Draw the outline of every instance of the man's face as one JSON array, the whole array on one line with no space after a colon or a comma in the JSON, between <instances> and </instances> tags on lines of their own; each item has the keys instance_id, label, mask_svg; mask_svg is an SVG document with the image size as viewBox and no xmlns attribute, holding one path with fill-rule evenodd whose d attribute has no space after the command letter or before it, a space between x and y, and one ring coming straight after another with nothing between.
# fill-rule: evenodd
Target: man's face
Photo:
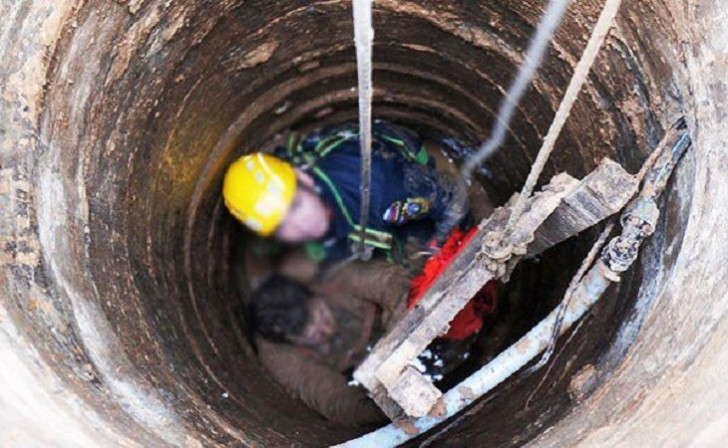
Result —
<instances>
[{"instance_id":1,"label":"man's face","mask_svg":"<svg viewBox=\"0 0 728 448\"><path fill-rule=\"evenodd\" d=\"M308 316L308 321L301 334L294 336L289 336L291 341L295 344L312 348L324 353L328 351L329 341L336 331L336 322L333 313L324 300L318 297L314 297L307 302Z\"/></svg>"},{"instance_id":2,"label":"man's face","mask_svg":"<svg viewBox=\"0 0 728 448\"><path fill-rule=\"evenodd\" d=\"M330 225L331 214L319 195L314 189L313 179L304 172L297 170L298 185L293 200L284 218L274 234L281 241L292 243L297 243L319 239L325 235Z\"/></svg>"}]
</instances>

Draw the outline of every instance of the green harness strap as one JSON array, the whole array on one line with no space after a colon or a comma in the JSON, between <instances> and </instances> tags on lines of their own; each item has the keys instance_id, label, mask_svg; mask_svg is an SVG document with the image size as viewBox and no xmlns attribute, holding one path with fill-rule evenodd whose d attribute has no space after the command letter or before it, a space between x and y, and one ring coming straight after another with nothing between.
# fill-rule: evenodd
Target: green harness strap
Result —
<instances>
[{"instance_id":1,"label":"green harness strap","mask_svg":"<svg viewBox=\"0 0 728 448\"><path fill-rule=\"evenodd\" d=\"M429 162L429 157L430 157L425 148L424 145L421 145L419 150L416 154L406 145L404 141L384 134L378 134L378 136L387 141L397 146L402 150L404 154L412 160L420 164L425 165Z\"/></svg>"},{"instance_id":2,"label":"green harness strap","mask_svg":"<svg viewBox=\"0 0 728 448\"><path fill-rule=\"evenodd\" d=\"M287 148L288 155L293 163L300 165L306 164L313 165L318 160L325 157L348 140L359 137L357 133L353 133L348 136L338 134L334 134L320 140L312 151L305 151L302 145L304 140L296 133L292 133L289 137ZM409 148L403 140L381 133L377 133L375 137L379 137L396 146L411 160L423 165L426 165L429 161L430 157L423 144L416 153Z\"/></svg>"},{"instance_id":3,"label":"green harness strap","mask_svg":"<svg viewBox=\"0 0 728 448\"><path fill-rule=\"evenodd\" d=\"M356 133L346 136L338 134L334 134L320 140L312 151L305 151L303 147L303 138L293 132L288 138L287 152L291 162L299 166L306 165L310 167L315 175L328 186L334 197L338 207L353 230L346 237L353 242L360 243L360 226L355 223L338 190L326 173L315 165L317 161L325 157L338 148L344 143L350 139L359 137ZM392 233L366 228L364 244L385 251L388 257L391 258L394 239ZM408 148L404 141L384 134L378 134L377 136L400 148L407 158L425 166L429 161L429 155L423 145L419 148L419 152L415 153ZM325 248L319 242L309 242L304 245L304 249L308 256L317 261L324 260L326 253Z\"/></svg>"},{"instance_id":4,"label":"green harness strap","mask_svg":"<svg viewBox=\"0 0 728 448\"><path fill-rule=\"evenodd\" d=\"M337 205L341 211L353 231L348 234L347 238L354 242L360 242L360 231L361 227L354 221L349 211L345 205L337 188L325 172L315 165L312 169L314 174L325 183L332 193ZM365 244L389 252L392 248L392 243L393 237L391 233L368 228L365 228Z\"/></svg>"}]
</instances>

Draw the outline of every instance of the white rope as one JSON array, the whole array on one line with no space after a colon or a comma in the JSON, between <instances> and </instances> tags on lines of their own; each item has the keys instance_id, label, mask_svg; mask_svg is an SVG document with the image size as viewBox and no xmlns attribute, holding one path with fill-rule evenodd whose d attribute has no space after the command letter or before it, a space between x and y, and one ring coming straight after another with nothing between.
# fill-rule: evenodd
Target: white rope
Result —
<instances>
[{"instance_id":1,"label":"white rope","mask_svg":"<svg viewBox=\"0 0 728 448\"><path fill-rule=\"evenodd\" d=\"M513 229L524 210L526 201L530 196L562 130L580 91L587 78L591 68L602 45L613 24L616 15L620 7L622 0L607 0L605 3L580 60L577 65L568 87L535 161L507 224L505 234L508 235Z\"/></svg>"},{"instance_id":2,"label":"white rope","mask_svg":"<svg viewBox=\"0 0 728 448\"><path fill-rule=\"evenodd\" d=\"M371 111L372 107L372 48L374 32L372 24L372 0L353 0L354 37L356 46L358 81L359 111L359 128L361 159L361 198L359 224L360 228L359 237L360 241L354 253L360 258L366 258L365 231L368 221L370 202L371 178L371 147L372 139L371 135L372 117Z\"/></svg>"},{"instance_id":3,"label":"white rope","mask_svg":"<svg viewBox=\"0 0 728 448\"><path fill-rule=\"evenodd\" d=\"M495 123L489 138L481 145L477 151L467 159L462 168L461 173L466 182L470 181L475 168L495 153L504 141L516 108L526 90L530 86L532 78L539 67L555 30L561 22L570 0L550 0L545 13L538 26L536 32L531 39L523 62L519 68L517 76L509 88L504 99L499 108Z\"/></svg>"}]
</instances>

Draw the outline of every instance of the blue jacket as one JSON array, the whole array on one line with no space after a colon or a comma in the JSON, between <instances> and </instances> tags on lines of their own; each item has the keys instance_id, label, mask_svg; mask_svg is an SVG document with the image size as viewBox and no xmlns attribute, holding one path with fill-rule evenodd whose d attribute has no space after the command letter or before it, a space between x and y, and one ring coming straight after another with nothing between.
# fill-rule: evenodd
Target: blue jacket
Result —
<instances>
[{"instance_id":1,"label":"blue jacket","mask_svg":"<svg viewBox=\"0 0 728 448\"><path fill-rule=\"evenodd\" d=\"M371 174L371 191L366 244L393 260L397 260L407 239L412 237L421 243L427 242L434 234L437 221L442 218L449 195L442 187L432 161L424 150L418 136L388 123L376 122L373 134ZM351 256L353 245L359 241L361 167L360 146L355 123L316 131L299 141L292 139L287 148L278 148L276 154L287 159L312 175L322 198L335 214L328 232L322 240L306 245L309 255L320 260L338 260Z\"/></svg>"}]
</instances>

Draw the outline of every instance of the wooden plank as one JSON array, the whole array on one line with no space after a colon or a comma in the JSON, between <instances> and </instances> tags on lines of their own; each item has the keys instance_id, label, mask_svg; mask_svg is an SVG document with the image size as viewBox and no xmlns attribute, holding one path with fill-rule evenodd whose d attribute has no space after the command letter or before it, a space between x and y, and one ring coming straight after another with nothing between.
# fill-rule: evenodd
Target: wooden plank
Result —
<instances>
[{"instance_id":1,"label":"wooden plank","mask_svg":"<svg viewBox=\"0 0 728 448\"><path fill-rule=\"evenodd\" d=\"M529 245L528 256L538 255L547 249L595 225L608 217L618 213L637 192L638 184L636 177L628 173L617 163L605 157L598 167L583 179L579 187L565 198L554 212L535 233L535 240Z\"/></svg>"},{"instance_id":2,"label":"wooden plank","mask_svg":"<svg viewBox=\"0 0 728 448\"><path fill-rule=\"evenodd\" d=\"M376 374L378 380L388 388L397 381L406 366L420 354L435 338L448 330L449 324L457 314L487 282L498 277L498 269L493 269L497 258L491 258L481 250L481 244L471 244L462 251L451 266L456 269L447 269L420 300L428 307L427 314L414 327L408 326L406 335L400 338L401 342L394 348L377 369ZM567 175L563 174L552 179L548 189L538 193L529 201L528 206L516 225L514 233L509 239L512 246L524 246L521 255L526 254L525 247L533 238L533 233L556 208L564 197L576 188L579 182ZM490 220L483 230L486 239L493 224L507 221L505 220ZM505 209L504 217L510 213L510 209ZM511 259L503 261L514 262L517 260ZM464 263L468 268L462 269Z\"/></svg>"},{"instance_id":3,"label":"wooden plank","mask_svg":"<svg viewBox=\"0 0 728 448\"><path fill-rule=\"evenodd\" d=\"M382 363L417 327L426 317L430 309L442 298L442 287L436 288L434 287L443 281L438 279L433 285L430 293L425 295L420 302L403 317L388 334L381 338L367 357L354 372L354 378L371 391L375 391L381 383L375 376L376 370ZM481 239L486 231L498 229L494 222L504 225L506 216L502 211L496 210L489 220L481 224L481 227L473 240ZM459 279L466 267L470 267L471 261L464 256L457 258L445 272L450 274L443 274L439 278L453 278L457 272L457 278ZM472 251L468 249L469 257L473 257L477 251Z\"/></svg>"}]
</instances>

